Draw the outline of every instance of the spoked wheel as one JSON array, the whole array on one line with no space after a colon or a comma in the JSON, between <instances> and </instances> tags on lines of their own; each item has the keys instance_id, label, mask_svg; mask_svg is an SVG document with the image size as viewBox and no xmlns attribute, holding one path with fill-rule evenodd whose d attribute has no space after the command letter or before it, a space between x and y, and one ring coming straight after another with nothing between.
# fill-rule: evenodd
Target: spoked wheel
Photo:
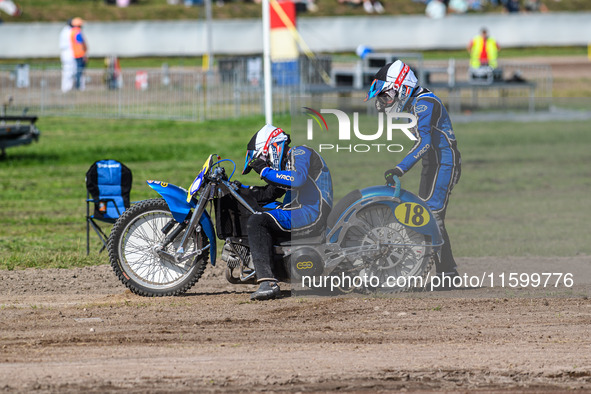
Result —
<instances>
[{"instance_id":1,"label":"spoked wheel","mask_svg":"<svg viewBox=\"0 0 591 394\"><path fill-rule=\"evenodd\" d=\"M370 288L366 290L377 290L387 292L398 292L406 290L414 286L422 286L420 278L424 280L432 265L431 252L429 237L400 224L394 217L392 210L388 205L376 204L367 207L358 212L353 220L355 224L348 230L343 241L343 246L347 248L358 248L365 251L352 256L349 260L357 269L358 275L369 278L376 277L379 284L377 288ZM371 286L376 284L375 278Z\"/></svg>"},{"instance_id":2,"label":"spoked wheel","mask_svg":"<svg viewBox=\"0 0 591 394\"><path fill-rule=\"evenodd\" d=\"M111 264L117 276L132 292L144 296L168 296L182 294L192 287L202 275L207 263L207 251L185 260L175 261L173 257L180 244L184 231L179 234L171 244L163 247L166 235L174 231L179 225L173 218L164 199L151 199L134 205L124 212L114 226L109 239L108 248ZM191 236L185 251L185 255L189 255L207 245L207 240L203 234Z\"/></svg>"}]
</instances>

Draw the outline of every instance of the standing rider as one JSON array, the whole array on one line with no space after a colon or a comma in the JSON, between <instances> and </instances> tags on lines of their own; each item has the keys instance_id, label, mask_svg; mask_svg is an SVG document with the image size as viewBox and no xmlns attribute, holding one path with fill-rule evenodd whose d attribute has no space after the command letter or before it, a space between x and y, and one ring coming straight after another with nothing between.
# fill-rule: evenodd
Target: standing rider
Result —
<instances>
[{"instance_id":1,"label":"standing rider","mask_svg":"<svg viewBox=\"0 0 591 394\"><path fill-rule=\"evenodd\" d=\"M459 181L461 170L461 160L451 122L448 114L440 99L429 90L418 85L418 80L410 67L401 61L397 60L382 67L376 74L365 101L376 98L375 106L378 111L394 116L398 112L409 111L417 117L417 126L411 130L418 139L404 159L394 168L386 171L384 175L388 183L394 184L393 176L401 177L407 172L422 158L422 169L420 182L419 195L424 200L435 216L444 240L441 252L441 258L436 261L437 274L441 277L451 277L451 279L439 282L449 284L458 273L444 221L449 197L454 186Z\"/></svg>"},{"instance_id":2,"label":"standing rider","mask_svg":"<svg viewBox=\"0 0 591 394\"><path fill-rule=\"evenodd\" d=\"M290 138L282 129L267 124L254 135L248 144L243 174L247 174L253 168L267 184L263 193L267 195L278 195L277 189L286 190L283 202L274 208L251 215L248 220L247 227L250 249L259 287L251 296L251 300L262 300L273 299L279 296L280 290L273 269L273 244L281 239L286 240L295 235L309 236L323 229L332 205L332 183L330 173L322 157L314 150L306 146L289 147Z\"/></svg>"}]
</instances>

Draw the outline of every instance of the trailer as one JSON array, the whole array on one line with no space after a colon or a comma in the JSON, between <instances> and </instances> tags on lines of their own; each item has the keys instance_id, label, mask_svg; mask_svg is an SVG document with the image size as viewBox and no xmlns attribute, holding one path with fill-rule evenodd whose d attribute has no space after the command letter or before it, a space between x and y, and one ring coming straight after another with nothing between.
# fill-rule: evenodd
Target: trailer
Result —
<instances>
[{"instance_id":1,"label":"trailer","mask_svg":"<svg viewBox=\"0 0 591 394\"><path fill-rule=\"evenodd\" d=\"M40 131L35 124L38 118L37 116L32 116L23 115L19 116L0 116L0 158L6 158L6 148L30 144L34 141L38 141L40 135Z\"/></svg>"}]
</instances>

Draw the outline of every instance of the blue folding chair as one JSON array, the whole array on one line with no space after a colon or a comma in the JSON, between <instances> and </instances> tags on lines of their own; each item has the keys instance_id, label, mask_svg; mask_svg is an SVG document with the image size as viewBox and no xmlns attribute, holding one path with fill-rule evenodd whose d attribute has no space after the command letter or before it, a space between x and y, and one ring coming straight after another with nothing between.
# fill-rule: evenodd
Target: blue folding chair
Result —
<instances>
[{"instance_id":1,"label":"blue folding chair","mask_svg":"<svg viewBox=\"0 0 591 394\"><path fill-rule=\"evenodd\" d=\"M90 252L90 228L93 229L101 241L102 245L99 254L105 249L107 245L108 237L97 222L104 222L112 225L119 217L130 205L130 194L132 183L132 173L130 169L123 164L115 160L98 160L89 169L86 174L87 197L86 202L87 207L86 212L87 236L87 256ZM94 207L91 215L91 206L93 203Z\"/></svg>"}]
</instances>

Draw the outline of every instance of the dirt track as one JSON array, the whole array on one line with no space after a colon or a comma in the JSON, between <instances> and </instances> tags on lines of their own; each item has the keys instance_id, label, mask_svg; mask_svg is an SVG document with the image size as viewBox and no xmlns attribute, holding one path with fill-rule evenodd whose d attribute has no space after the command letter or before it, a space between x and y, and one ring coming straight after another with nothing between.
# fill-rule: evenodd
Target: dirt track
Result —
<instances>
[{"instance_id":1,"label":"dirt track","mask_svg":"<svg viewBox=\"0 0 591 394\"><path fill-rule=\"evenodd\" d=\"M542 270L559 266L574 270L577 278L573 290L561 288L536 291L496 287L433 293L414 293L392 298L361 296L341 298L312 298L290 297L263 303L248 302L251 286L231 286L220 275L220 269L208 269L207 274L186 296L154 299L138 297L127 291L116 279L108 265L69 270L0 271L0 391L39 392L153 392L238 391L258 389L272 391L340 391L371 392L390 389L462 391L481 390L556 390L577 389L591 392L591 299L591 283L583 275L591 266L590 256L573 258L459 259L464 272L476 272L482 269L537 266Z\"/></svg>"}]
</instances>

